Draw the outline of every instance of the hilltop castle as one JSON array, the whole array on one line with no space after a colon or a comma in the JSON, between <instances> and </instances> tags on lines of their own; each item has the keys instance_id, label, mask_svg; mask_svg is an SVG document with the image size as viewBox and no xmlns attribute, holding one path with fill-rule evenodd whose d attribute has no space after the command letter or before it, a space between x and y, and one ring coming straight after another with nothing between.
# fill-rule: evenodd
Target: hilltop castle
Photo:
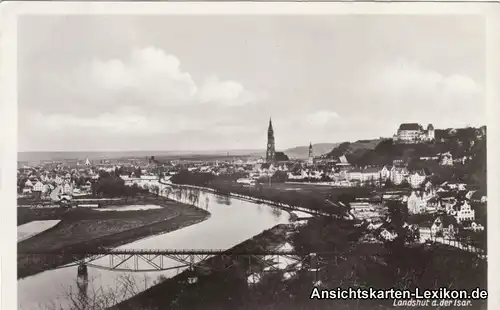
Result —
<instances>
[{"instance_id":1,"label":"hilltop castle","mask_svg":"<svg viewBox=\"0 0 500 310\"><path fill-rule=\"evenodd\" d=\"M404 123L400 125L396 135L394 137L394 141L401 143L414 143L429 142L434 141L435 137L435 131L432 124L427 125L427 130L424 130L420 124L416 123Z\"/></svg>"}]
</instances>

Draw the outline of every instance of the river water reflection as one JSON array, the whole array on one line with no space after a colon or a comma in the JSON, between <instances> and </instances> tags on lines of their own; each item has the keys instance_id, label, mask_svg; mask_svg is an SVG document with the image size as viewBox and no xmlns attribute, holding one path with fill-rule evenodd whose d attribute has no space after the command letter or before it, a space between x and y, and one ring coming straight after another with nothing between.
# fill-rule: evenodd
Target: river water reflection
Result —
<instances>
[{"instance_id":1,"label":"river water reflection","mask_svg":"<svg viewBox=\"0 0 500 310\"><path fill-rule=\"evenodd\" d=\"M231 198L193 189L180 189L160 184L162 194L174 200L196 205L211 212L211 217L203 222L168 233L145 238L119 247L125 249L228 249L276 225L289 222L289 214L274 207ZM18 303L19 309L70 309L71 302L69 296L75 296L78 291L76 283L77 267L69 267L44 272L18 281ZM133 279L136 284L136 289L141 291L153 285L154 281L161 275L168 278L176 275L183 270L175 269L167 271L141 272L130 273L111 271L88 267L89 283L87 293L90 297L116 290L124 279L128 280ZM92 263L104 266L109 265L109 257L104 257ZM133 268L132 261L119 266L125 268ZM173 267L179 264L171 262ZM53 308L54 303L59 306ZM131 297L130 292L126 298Z\"/></svg>"}]
</instances>

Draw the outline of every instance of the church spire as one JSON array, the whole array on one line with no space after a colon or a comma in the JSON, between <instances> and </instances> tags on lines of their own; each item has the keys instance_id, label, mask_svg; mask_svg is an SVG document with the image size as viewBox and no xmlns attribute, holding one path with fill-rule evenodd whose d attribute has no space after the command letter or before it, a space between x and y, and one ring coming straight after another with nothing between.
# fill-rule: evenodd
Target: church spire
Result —
<instances>
[{"instance_id":1,"label":"church spire","mask_svg":"<svg viewBox=\"0 0 500 310\"><path fill-rule=\"evenodd\" d=\"M309 149L308 159L308 163L311 165L314 164L314 160L313 151L312 142L310 142Z\"/></svg>"},{"instance_id":2,"label":"church spire","mask_svg":"<svg viewBox=\"0 0 500 310\"><path fill-rule=\"evenodd\" d=\"M269 162L273 162L275 159L275 146L274 133L272 125L272 121L270 117L269 121L267 145L266 160L269 164Z\"/></svg>"}]
</instances>

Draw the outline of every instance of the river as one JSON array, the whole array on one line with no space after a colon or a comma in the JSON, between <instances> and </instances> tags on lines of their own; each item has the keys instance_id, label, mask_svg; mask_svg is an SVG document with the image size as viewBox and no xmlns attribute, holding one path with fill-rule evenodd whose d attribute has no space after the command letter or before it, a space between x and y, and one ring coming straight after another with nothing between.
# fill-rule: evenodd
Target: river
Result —
<instances>
[{"instance_id":1,"label":"river","mask_svg":"<svg viewBox=\"0 0 500 310\"><path fill-rule=\"evenodd\" d=\"M131 249L228 249L276 225L289 222L289 213L280 210L268 205L263 205L218 195L199 190L174 188L166 185L160 185L165 196L173 200L196 205L211 212L210 218L200 223L167 233L149 237L124 245L118 248ZM72 266L43 272L18 281L18 309L34 310L39 309L72 309L78 294L78 289L76 284L77 268ZM117 296L116 290L125 288L123 281L131 281L135 283L133 292L125 294L119 294L120 298L112 303L116 303L152 286L159 276L170 277L177 275L183 269L175 269L167 271L141 272L125 272L111 271L89 267L88 271L89 281L87 294L90 298L101 299L106 295ZM91 263L103 266L109 265L110 257L104 257ZM123 268L130 268L134 265L132 261L119 266ZM167 261L165 265L177 266L179 263ZM144 262L139 261L139 266L143 266Z\"/></svg>"}]
</instances>

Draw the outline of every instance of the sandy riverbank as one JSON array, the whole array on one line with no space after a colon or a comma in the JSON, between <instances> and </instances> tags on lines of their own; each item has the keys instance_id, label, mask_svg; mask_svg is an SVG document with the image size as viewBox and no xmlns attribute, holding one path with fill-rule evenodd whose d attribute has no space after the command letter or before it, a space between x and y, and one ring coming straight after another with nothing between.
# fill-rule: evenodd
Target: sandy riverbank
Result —
<instances>
[{"instance_id":1,"label":"sandy riverbank","mask_svg":"<svg viewBox=\"0 0 500 310\"><path fill-rule=\"evenodd\" d=\"M198 208L169 200L163 197L150 195L144 199L144 204L162 206L158 209L100 212L94 209L80 208L69 209L57 208L38 209L18 208L18 224L30 222L35 219L42 220L60 220L61 222L56 226L28 239L18 243L18 278L22 278L72 262L75 258L71 255L63 254L73 251L89 250L100 246L109 247L115 247L157 234L168 232L201 222L209 217L209 212ZM23 252L36 253L37 250L52 251L60 252L60 255L44 255L22 254Z\"/></svg>"}]
</instances>

